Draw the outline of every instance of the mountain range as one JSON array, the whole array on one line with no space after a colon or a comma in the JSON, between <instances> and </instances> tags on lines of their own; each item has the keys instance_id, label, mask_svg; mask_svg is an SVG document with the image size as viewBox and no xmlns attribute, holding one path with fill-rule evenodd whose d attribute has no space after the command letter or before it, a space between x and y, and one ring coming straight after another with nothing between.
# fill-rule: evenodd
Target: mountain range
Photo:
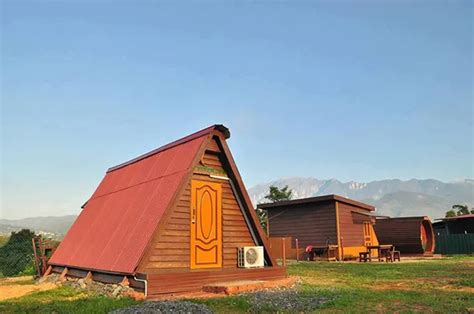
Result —
<instances>
[{"instance_id":1,"label":"mountain range","mask_svg":"<svg viewBox=\"0 0 474 314\"><path fill-rule=\"evenodd\" d=\"M0 235L9 235L13 231L17 231L21 229L29 229L34 231L37 233L42 234L50 238L59 239L63 238L67 231L75 220L77 216L75 215L67 215L65 216L35 217L31 217L22 219L12 220L4 219L0 219Z\"/></svg>"},{"instance_id":2,"label":"mountain range","mask_svg":"<svg viewBox=\"0 0 474 314\"><path fill-rule=\"evenodd\" d=\"M335 179L321 180L314 178L290 177L292 178L283 178L255 186L249 189L249 194L254 205L266 202L264 198L268 192L270 184L281 188L287 185L293 190L293 198L296 199L331 194L336 194L375 206L377 214L395 217L406 216L428 216L433 219L444 217L446 211L450 209L452 205L457 204L468 205L471 209L474 205L474 180L468 179L456 182L447 183L432 179L421 180L415 179L404 181L397 179L384 180L367 182L342 182Z\"/></svg>"},{"instance_id":3,"label":"mountain range","mask_svg":"<svg viewBox=\"0 0 474 314\"><path fill-rule=\"evenodd\" d=\"M465 180L457 182L447 183L436 180L419 180L415 179L404 181L396 179L376 181L366 183L356 182L342 182L335 179L321 180L314 178L291 177L293 178L283 178L252 187L248 191L254 205L265 202L265 196L268 192L270 184L281 188L287 185L293 190L293 199L330 194L336 194L357 200L373 205L377 208L376 213L393 217L426 215L433 219L444 217L445 213L453 204L464 204L474 208L474 180ZM0 219L0 235L7 235L14 231L24 228L30 229L49 237L59 239L63 237L76 218L76 214L56 217L33 217L15 220Z\"/></svg>"}]
</instances>

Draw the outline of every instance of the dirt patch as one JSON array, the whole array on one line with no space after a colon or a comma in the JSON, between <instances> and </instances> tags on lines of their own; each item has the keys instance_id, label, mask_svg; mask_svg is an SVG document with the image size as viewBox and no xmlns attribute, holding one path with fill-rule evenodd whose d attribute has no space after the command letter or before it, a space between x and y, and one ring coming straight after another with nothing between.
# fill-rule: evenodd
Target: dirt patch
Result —
<instances>
[{"instance_id":1,"label":"dirt patch","mask_svg":"<svg viewBox=\"0 0 474 314\"><path fill-rule=\"evenodd\" d=\"M416 258L411 258L409 259L402 257L400 261L394 262L396 263L400 263L404 264L409 263L420 263L436 261L443 260L443 258L424 257L423 259L422 257Z\"/></svg>"},{"instance_id":2,"label":"dirt patch","mask_svg":"<svg viewBox=\"0 0 474 314\"><path fill-rule=\"evenodd\" d=\"M445 291L460 292L466 292L474 294L474 288L470 287L457 286L453 285L447 285L442 287L436 288L434 289L437 289Z\"/></svg>"},{"instance_id":3,"label":"dirt patch","mask_svg":"<svg viewBox=\"0 0 474 314\"><path fill-rule=\"evenodd\" d=\"M34 280L33 276L19 276L17 277L10 277L0 278L0 285L4 284L17 282L22 281Z\"/></svg>"},{"instance_id":4,"label":"dirt patch","mask_svg":"<svg viewBox=\"0 0 474 314\"><path fill-rule=\"evenodd\" d=\"M34 292L44 291L53 289L58 287L56 284L50 283L40 283L42 284L20 285L10 285L0 286L0 301L21 297Z\"/></svg>"},{"instance_id":5,"label":"dirt patch","mask_svg":"<svg viewBox=\"0 0 474 314\"><path fill-rule=\"evenodd\" d=\"M375 309L375 313L386 313L390 311L395 311L395 313L405 312L422 313L432 313L433 311L430 307L423 305L415 305L417 304L407 306L407 305L400 301L394 301L390 302L384 302L377 305Z\"/></svg>"},{"instance_id":6,"label":"dirt patch","mask_svg":"<svg viewBox=\"0 0 474 314\"><path fill-rule=\"evenodd\" d=\"M410 280L399 280L395 281L387 281L377 282L376 284L368 286L366 287L372 290L380 291L389 290L401 290L403 291L416 290L420 288L420 285L430 285L425 281L421 282L423 283L418 282L414 282Z\"/></svg>"},{"instance_id":7,"label":"dirt patch","mask_svg":"<svg viewBox=\"0 0 474 314\"><path fill-rule=\"evenodd\" d=\"M407 280L387 281L377 282L377 284L366 287L373 290L381 291L386 290L404 290L402 291L419 290L420 288L424 288L432 290L448 291L457 292L463 292L474 293L474 288L470 287L466 287L460 286L455 285L456 281L451 280L453 279L439 277L441 278L419 278L415 281L411 280Z\"/></svg>"},{"instance_id":8,"label":"dirt patch","mask_svg":"<svg viewBox=\"0 0 474 314\"><path fill-rule=\"evenodd\" d=\"M312 285L323 286L329 286L333 287L339 284L344 284L344 281L340 279L329 278L319 277L318 278L312 277L301 277L301 279L304 283Z\"/></svg>"}]
</instances>

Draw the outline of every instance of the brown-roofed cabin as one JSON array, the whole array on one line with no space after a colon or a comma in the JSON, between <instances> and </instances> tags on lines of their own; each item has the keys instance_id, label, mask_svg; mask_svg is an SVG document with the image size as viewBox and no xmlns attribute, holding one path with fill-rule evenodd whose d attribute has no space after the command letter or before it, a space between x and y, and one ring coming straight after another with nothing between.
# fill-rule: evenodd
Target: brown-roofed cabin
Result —
<instances>
[{"instance_id":1,"label":"brown-roofed cabin","mask_svg":"<svg viewBox=\"0 0 474 314\"><path fill-rule=\"evenodd\" d=\"M49 262L53 271L76 277L91 277L95 280L112 283L117 283L124 280L137 289L143 289L149 298L165 295L201 290L207 284L246 279L277 279L285 277L285 268L277 266L267 248L266 236L261 228L226 141L230 134L228 129L221 125L214 125L120 165L110 168L94 193L88 201ZM250 255L243 254L243 247L255 247Z\"/></svg>"},{"instance_id":2,"label":"brown-roofed cabin","mask_svg":"<svg viewBox=\"0 0 474 314\"><path fill-rule=\"evenodd\" d=\"M366 251L366 245L378 245L377 237L373 227L375 219L370 213L376 209L369 205L336 195L328 195L301 199L263 204L257 206L268 212L268 231L270 237L291 237L299 240L299 247L303 249L308 246L319 247L330 245L337 245L337 258L356 258L360 252ZM295 240L291 246L295 247Z\"/></svg>"}]
</instances>

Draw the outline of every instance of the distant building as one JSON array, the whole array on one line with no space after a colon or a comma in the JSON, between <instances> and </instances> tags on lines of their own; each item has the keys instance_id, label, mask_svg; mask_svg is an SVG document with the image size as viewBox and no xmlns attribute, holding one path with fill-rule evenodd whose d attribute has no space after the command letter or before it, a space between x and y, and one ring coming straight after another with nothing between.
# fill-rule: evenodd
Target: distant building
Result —
<instances>
[{"instance_id":1,"label":"distant building","mask_svg":"<svg viewBox=\"0 0 474 314\"><path fill-rule=\"evenodd\" d=\"M375 218L371 213L375 210L373 206L337 195L320 196L258 205L258 208L268 211L268 233L270 237L291 237L298 240L301 248L310 247L325 247L329 245L337 246L337 257L340 261L344 258L356 258L360 252L367 251L366 246L379 244L374 228ZM292 248L296 243L292 243Z\"/></svg>"},{"instance_id":2,"label":"distant building","mask_svg":"<svg viewBox=\"0 0 474 314\"><path fill-rule=\"evenodd\" d=\"M436 253L445 254L470 254L474 253L474 214L446 218L438 219L441 220L433 224L436 237Z\"/></svg>"},{"instance_id":3,"label":"distant building","mask_svg":"<svg viewBox=\"0 0 474 314\"><path fill-rule=\"evenodd\" d=\"M474 234L474 214L470 214L468 215L458 216L439 219L440 221L433 223L434 230L436 235L464 234Z\"/></svg>"}]
</instances>

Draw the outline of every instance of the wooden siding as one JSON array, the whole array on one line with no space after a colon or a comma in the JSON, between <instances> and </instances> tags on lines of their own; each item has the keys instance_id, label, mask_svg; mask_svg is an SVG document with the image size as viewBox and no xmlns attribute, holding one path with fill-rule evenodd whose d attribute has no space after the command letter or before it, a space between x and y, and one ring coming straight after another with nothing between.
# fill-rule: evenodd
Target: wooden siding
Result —
<instances>
[{"instance_id":1,"label":"wooden siding","mask_svg":"<svg viewBox=\"0 0 474 314\"><path fill-rule=\"evenodd\" d=\"M423 217L405 217L401 218L397 218L377 219L375 226L375 229L381 244L393 244L402 253L417 254L432 253L434 250L434 234L431 222ZM421 237L421 226L424 225L428 237L429 245L425 248L423 247Z\"/></svg>"},{"instance_id":2,"label":"wooden siding","mask_svg":"<svg viewBox=\"0 0 474 314\"><path fill-rule=\"evenodd\" d=\"M286 278L286 269L283 267L269 267L267 268L245 269L225 269L221 271L196 271L176 273L170 273L150 274L147 276L148 284L148 298L151 299L159 297L163 295L168 295L184 293L194 291L200 291L205 286L213 283L224 282L235 280L272 280Z\"/></svg>"},{"instance_id":3,"label":"wooden siding","mask_svg":"<svg viewBox=\"0 0 474 314\"><path fill-rule=\"evenodd\" d=\"M273 256L278 259L283 259L283 242L285 247L285 257L288 259L296 259L297 255L296 242L292 237L288 236L289 237L269 237L268 239L270 251L271 251ZM304 248L300 247L298 252L301 257L304 252Z\"/></svg>"},{"instance_id":4,"label":"wooden siding","mask_svg":"<svg viewBox=\"0 0 474 314\"><path fill-rule=\"evenodd\" d=\"M364 246L364 235L363 222L370 222L370 217L362 214L358 214L358 213L354 211L365 211L354 206L338 202L339 216L340 231L340 235L342 238L342 244L344 247L359 246Z\"/></svg>"},{"instance_id":5,"label":"wooden siding","mask_svg":"<svg viewBox=\"0 0 474 314\"><path fill-rule=\"evenodd\" d=\"M190 210L191 182L188 182L185 190L180 197L177 205L173 208L168 221L164 226L163 230L159 231L155 240L155 245L151 254L142 271L146 273L152 273L170 271L181 271L190 269ZM223 268L237 268L237 248L244 246L251 246L255 245L244 217L240 209L235 196L228 181L210 178L208 175L194 173L191 179L206 181L217 182L222 185L222 212ZM224 171L219 155L217 145L213 139L208 148L201 161L205 166Z\"/></svg>"},{"instance_id":6,"label":"wooden siding","mask_svg":"<svg viewBox=\"0 0 474 314\"><path fill-rule=\"evenodd\" d=\"M285 237L290 236L294 239L298 239L302 252L307 245L320 246L326 245L328 239L331 244L337 244L335 202L323 202L325 203L315 204L290 206L286 208L269 210L269 235L272 237Z\"/></svg>"},{"instance_id":7,"label":"wooden siding","mask_svg":"<svg viewBox=\"0 0 474 314\"><path fill-rule=\"evenodd\" d=\"M300 204L285 206L268 210L269 216L269 232L271 237L291 237L299 240L300 252L304 252L306 245L321 246L326 245L328 240L331 244L342 245L339 253L341 257L350 257L357 256L359 252L364 251L364 233L363 222L371 222L373 225L373 220L368 215L369 211L350 204L338 202L337 212L339 213L339 219L336 219L336 201L323 202L308 204ZM372 228L373 244L378 244L377 238ZM338 241L338 232L343 241ZM295 243L292 243L292 247L295 248Z\"/></svg>"}]
</instances>

